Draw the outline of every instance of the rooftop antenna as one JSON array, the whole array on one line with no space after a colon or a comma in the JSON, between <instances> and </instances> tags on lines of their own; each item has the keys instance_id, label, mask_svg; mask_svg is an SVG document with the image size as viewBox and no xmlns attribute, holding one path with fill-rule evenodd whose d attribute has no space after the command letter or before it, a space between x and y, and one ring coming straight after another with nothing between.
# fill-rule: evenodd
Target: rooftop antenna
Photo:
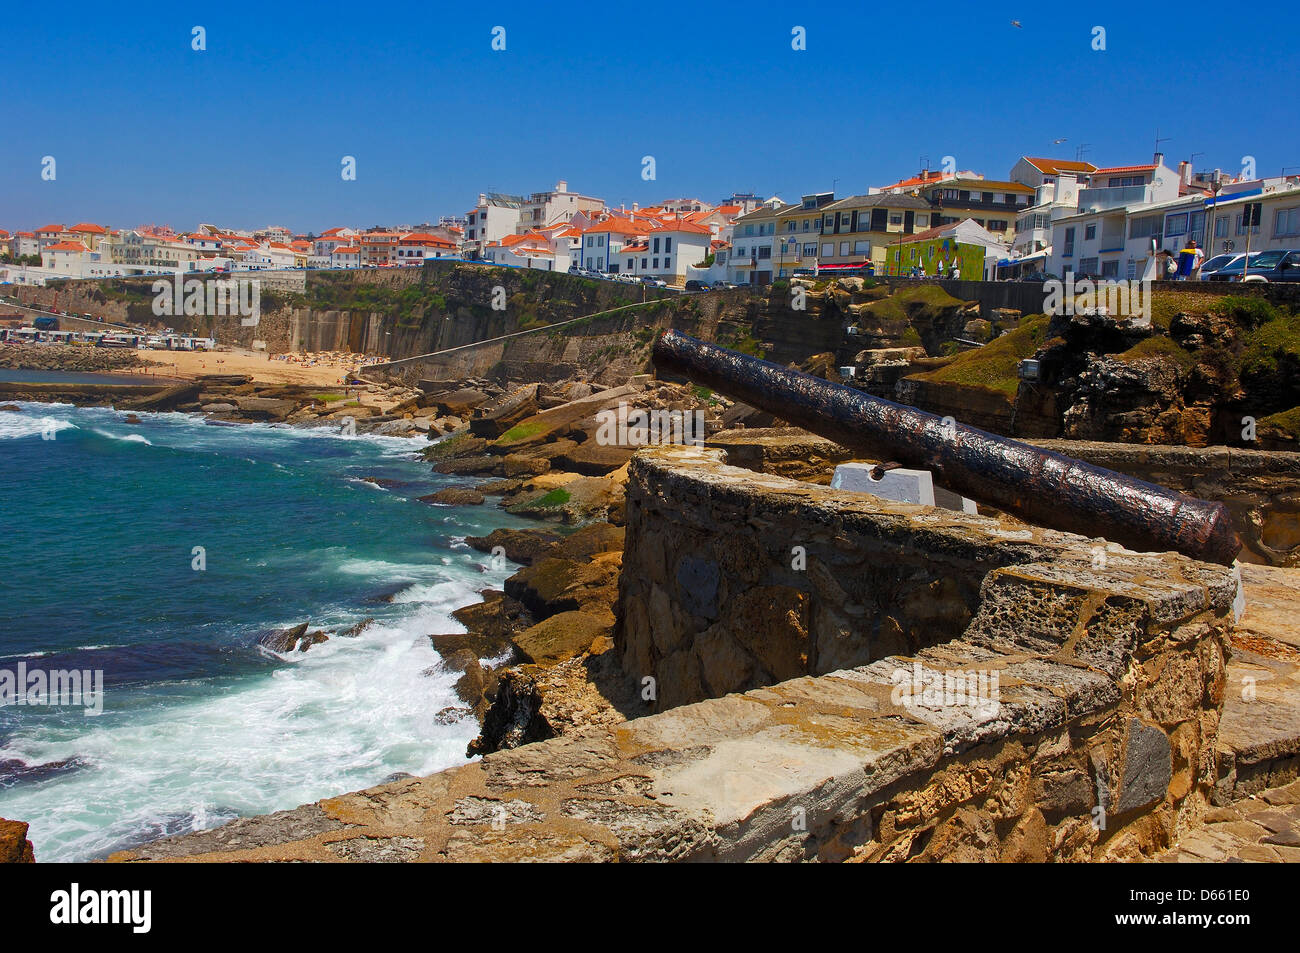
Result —
<instances>
[{"instance_id":1,"label":"rooftop antenna","mask_svg":"<svg viewBox=\"0 0 1300 953\"><path fill-rule=\"evenodd\" d=\"M1090 149L1090 144L1082 143L1076 148L1076 161L1082 162L1086 154Z\"/></svg>"},{"instance_id":2,"label":"rooftop antenna","mask_svg":"<svg viewBox=\"0 0 1300 953\"><path fill-rule=\"evenodd\" d=\"M1159 137L1159 129L1157 126L1156 133L1154 153L1157 154L1162 154L1161 143L1167 141L1171 141L1171 137Z\"/></svg>"}]
</instances>

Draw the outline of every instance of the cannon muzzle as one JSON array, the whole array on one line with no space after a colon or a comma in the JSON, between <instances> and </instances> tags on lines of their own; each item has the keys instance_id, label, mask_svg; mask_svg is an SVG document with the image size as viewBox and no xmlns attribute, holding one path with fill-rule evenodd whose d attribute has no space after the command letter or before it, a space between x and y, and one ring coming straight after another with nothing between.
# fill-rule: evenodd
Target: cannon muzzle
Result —
<instances>
[{"instance_id":1,"label":"cannon muzzle","mask_svg":"<svg viewBox=\"0 0 1300 953\"><path fill-rule=\"evenodd\" d=\"M1030 523L1091 537L1100 536L1138 551L1175 551L1193 558L1230 565L1241 548L1226 507L987 432L764 361L669 330L659 337L652 352L657 368L676 373L866 455L932 471L935 483L1008 512Z\"/></svg>"}]
</instances>

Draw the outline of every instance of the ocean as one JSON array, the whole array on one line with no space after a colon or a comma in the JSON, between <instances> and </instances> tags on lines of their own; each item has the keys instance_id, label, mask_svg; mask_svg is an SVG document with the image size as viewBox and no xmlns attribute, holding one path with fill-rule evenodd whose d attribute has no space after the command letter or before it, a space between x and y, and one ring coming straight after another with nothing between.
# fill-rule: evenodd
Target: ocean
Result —
<instances>
[{"instance_id":1,"label":"ocean","mask_svg":"<svg viewBox=\"0 0 1300 953\"><path fill-rule=\"evenodd\" d=\"M192 414L141 414L137 425L111 409L21 403L22 413L0 412L0 670L103 672L102 714L87 715L87 705L0 707L0 816L27 822L40 861L91 860L160 836L209 828L236 817L276 811L381 782L399 771L419 775L462 763L478 722L437 713L460 704L452 690L458 673L442 671L428 634L463 630L448 614L515 571L466 546L464 537L528 523L492 506L429 506L414 498L465 479L442 477L413 454L428 441L266 425L212 426ZM370 616L376 621L356 638L336 636L304 653L280 656L256 644L259 634L310 620L311 629L338 630Z\"/></svg>"}]
</instances>

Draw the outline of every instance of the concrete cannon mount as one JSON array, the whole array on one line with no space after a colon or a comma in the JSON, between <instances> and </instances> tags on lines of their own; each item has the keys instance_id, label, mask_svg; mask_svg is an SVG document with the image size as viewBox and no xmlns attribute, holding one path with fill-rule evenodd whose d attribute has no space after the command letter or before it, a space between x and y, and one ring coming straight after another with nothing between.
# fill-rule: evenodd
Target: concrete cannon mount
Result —
<instances>
[{"instance_id":1,"label":"concrete cannon mount","mask_svg":"<svg viewBox=\"0 0 1300 953\"><path fill-rule=\"evenodd\" d=\"M1058 532L1005 526L989 518L886 502L724 465L721 451L665 446L634 457L628 486L627 533L616 645L628 676L653 689L644 717L503 751L429 777L405 780L117 853L111 860L498 861L525 860L1134 860L1167 847L1206 811L1218 772L1215 755L1235 585L1231 570L1172 554L1137 554Z\"/></svg>"}]
</instances>

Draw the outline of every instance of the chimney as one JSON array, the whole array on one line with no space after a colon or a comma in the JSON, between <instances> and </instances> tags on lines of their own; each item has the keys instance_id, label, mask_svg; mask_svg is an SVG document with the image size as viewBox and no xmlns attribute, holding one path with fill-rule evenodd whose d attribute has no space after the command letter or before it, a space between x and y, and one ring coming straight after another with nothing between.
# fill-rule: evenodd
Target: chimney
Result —
<instances>
[{"instance_id":1,"label":"chimney","mask_svg":"<svg viewBox=\"0 0 1300 953\"><path fill-rule=\"evenodd\" d=\"M1181 161L1179 165L1179 177L1183 186L1190 186L1192 175L1192 164L1188 161Z\"/></svg>"},{"instance_id":2,"label":"chimney","mask_svg":"<svg viewBox=\"0 0 1300 953\"><path fill-rule=\"evenodd\" d=\"M560 180L556 182L555 191L559 193L563 193L567 192L567 180Z\"/></svg>"},{"instance_id":3,"label":"chimney","mask_svg":"<svg viewBox=\"0 0 1300 953\"><path fill-rule=\"evenodd\" d=\"M486 204L486 193L479 193L478 198L477 206L482 206Z\"/></svg>"},{"instance_id":4,"label":"chimney","mask_svg":"<svg viewBox=\"0 0 1300 953\"><path fill-rule=\"evenodd\" d=\"M1165 156L1164 153L1156 151L1154 155L1153 160L1153 164L1158 166L1163 165Z\"/></svg>"}]
</instances>

